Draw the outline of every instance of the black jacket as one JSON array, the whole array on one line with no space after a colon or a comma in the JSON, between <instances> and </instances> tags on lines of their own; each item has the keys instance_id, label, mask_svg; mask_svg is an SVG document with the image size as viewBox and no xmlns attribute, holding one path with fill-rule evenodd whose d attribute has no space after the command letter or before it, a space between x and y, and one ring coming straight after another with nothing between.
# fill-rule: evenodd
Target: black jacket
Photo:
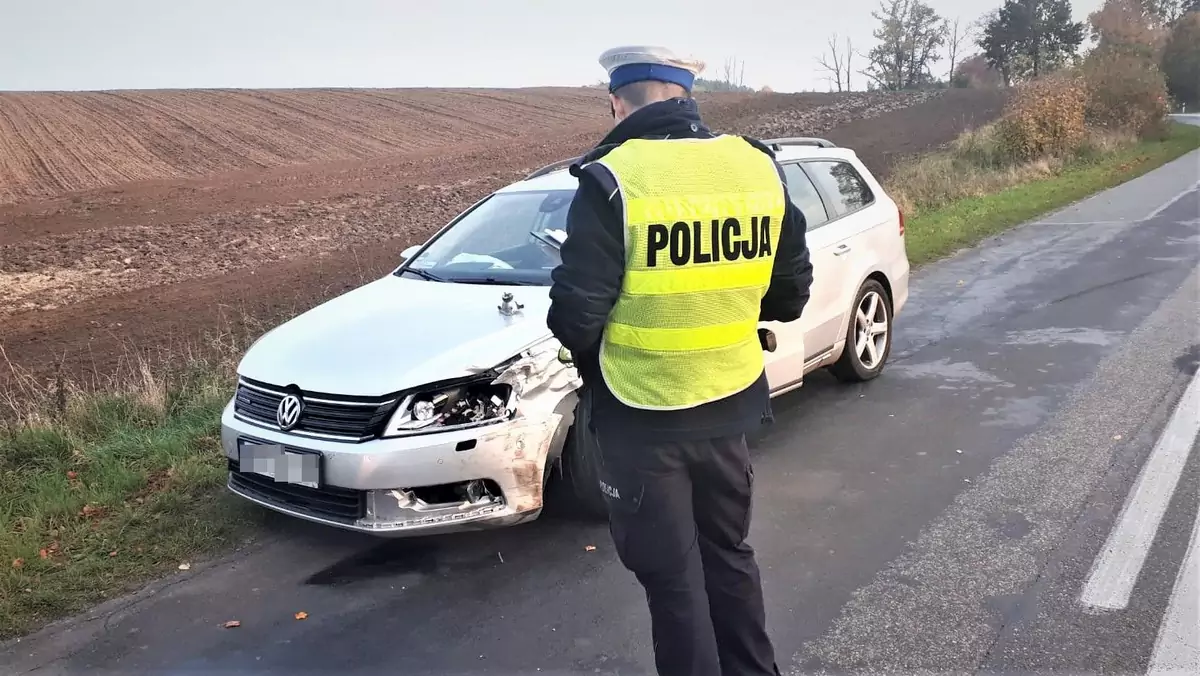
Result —
<instances>
[{"instance_id":1,"label":"black jacket","mask_svg":"<svg viewBox=\"0 0 1200 676\"><path fill-rule=\"evenodd\" d=\"M687 410L653 411L630 408L617 400L604 382L599 366L599 347L608 317L618 298L625 269L623 207L612 176L598 164L584 169L579 165L599 158L625 141L634 138L710 138L714 134L702 123L695 100L679 98L644 106L617 125L593 150L570 169L581 183L568 212L566 229L568 236L561 248L562 264L552 272L551 304L547 319L550 330L573 355L585 387L591 390L593 424L640 441L683 441L749 433L771 418L769 392L765 373L750 388L724 399ZM777 246L770 286L761 303L760 320L786 322L798 319L807 303L812 277L804 216L788 198ZM759 142L746 139L772 157L771 151Z\"/></svg>"}]
</instances>

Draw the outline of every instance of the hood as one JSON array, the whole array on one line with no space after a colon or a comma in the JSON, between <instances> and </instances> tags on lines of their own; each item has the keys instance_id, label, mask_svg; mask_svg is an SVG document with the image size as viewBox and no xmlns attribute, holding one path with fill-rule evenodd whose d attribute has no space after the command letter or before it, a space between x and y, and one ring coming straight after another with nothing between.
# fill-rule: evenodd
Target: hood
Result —
<instances>
[{"instance_id":1,"label":"hood","mask_svg":"<svg viewBox=\"0 0 1200 676\"><path fill-rule=\"evenodd\" d=\"M306 391L340 395L379 396L428 383L466 376L511 358L532 343L550 336L545 319L549 304L549 287L453 284L403 278L390 275L327 302L291 320L266 334L248 350L238 368L241 376L278 386L294 385ZM498 309L504 292L510 292L525 308L513 316L503 316Z\"/></svg>"}]
</instances>

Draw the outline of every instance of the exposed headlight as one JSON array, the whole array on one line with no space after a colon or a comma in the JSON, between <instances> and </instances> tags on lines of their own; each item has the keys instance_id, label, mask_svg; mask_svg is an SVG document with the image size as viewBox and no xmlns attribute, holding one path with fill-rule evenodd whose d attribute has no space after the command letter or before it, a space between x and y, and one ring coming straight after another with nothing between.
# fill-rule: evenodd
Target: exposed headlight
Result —
<instances>
[{"instance_id":1,"label":"exposed headlight","mask_svg":"<svg viewBox=\"0 0 1200 676\"><path fill-rule=\"evenodd\" d=\"M497 423L511 419L516 411L517 394L510 384L493 384L493 376L484 379L406 395L388 423L383 436L390 437L449 431Z\"/></svg>"}]
</instances>

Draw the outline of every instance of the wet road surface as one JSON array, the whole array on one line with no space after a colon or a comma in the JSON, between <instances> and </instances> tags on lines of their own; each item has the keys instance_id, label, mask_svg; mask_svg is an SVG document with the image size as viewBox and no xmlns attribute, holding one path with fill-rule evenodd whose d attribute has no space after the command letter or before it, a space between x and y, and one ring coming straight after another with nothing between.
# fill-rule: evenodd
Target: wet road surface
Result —
<instances>
[{"instance_id":1,"label":"wet road surface","mask_svg":"<svg viewBox=\"0 0 1200 676\"><path fill-rule=\"evenodd\" d=\"M1134 672L1191 659L1199 651L1190 570L1198 570L1197 497L1200 493L1200 453L1193 452L1198 411L1180 410L1200 400L1193 382L1200 356L1200 152L921 271L914 278L910 303L898 320L893 360L883 378L863 386L846 386L817 374L801 390L776 400L777 423L754 444L757 489L752 537L763 571L769 624L783 673L925 673ZM605 527L549 513L536 523L500 531L413 540L379 541L278 518L279 536L266 546L162 584L139 597L99 609L88 618L12 645L0 662L4 674L652 674L648 619L641 589L615 558ZM1163 509L1131 499L1143 483ZM229 618L242 621L239 630L219 628Z\"/></svg>"}]
</instances>

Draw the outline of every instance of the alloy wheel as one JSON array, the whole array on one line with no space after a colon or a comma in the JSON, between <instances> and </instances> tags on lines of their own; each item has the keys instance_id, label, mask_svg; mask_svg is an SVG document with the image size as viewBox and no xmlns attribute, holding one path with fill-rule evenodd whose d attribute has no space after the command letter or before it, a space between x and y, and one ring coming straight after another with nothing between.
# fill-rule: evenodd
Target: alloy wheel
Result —
<instances>
[{"instance_id":1,"label":"alloy wheel","mask_svg":"<svg viewBox=\"0 0 1200 676\"><path fill-rule=\"evenodd\" d=\"M885 300L873 289L864 295L856 309L856 326L854 346L857 357L864 368L874 371L879 365L888 345L889 335L889 321Z\"/></svg>"}]
</instances>

